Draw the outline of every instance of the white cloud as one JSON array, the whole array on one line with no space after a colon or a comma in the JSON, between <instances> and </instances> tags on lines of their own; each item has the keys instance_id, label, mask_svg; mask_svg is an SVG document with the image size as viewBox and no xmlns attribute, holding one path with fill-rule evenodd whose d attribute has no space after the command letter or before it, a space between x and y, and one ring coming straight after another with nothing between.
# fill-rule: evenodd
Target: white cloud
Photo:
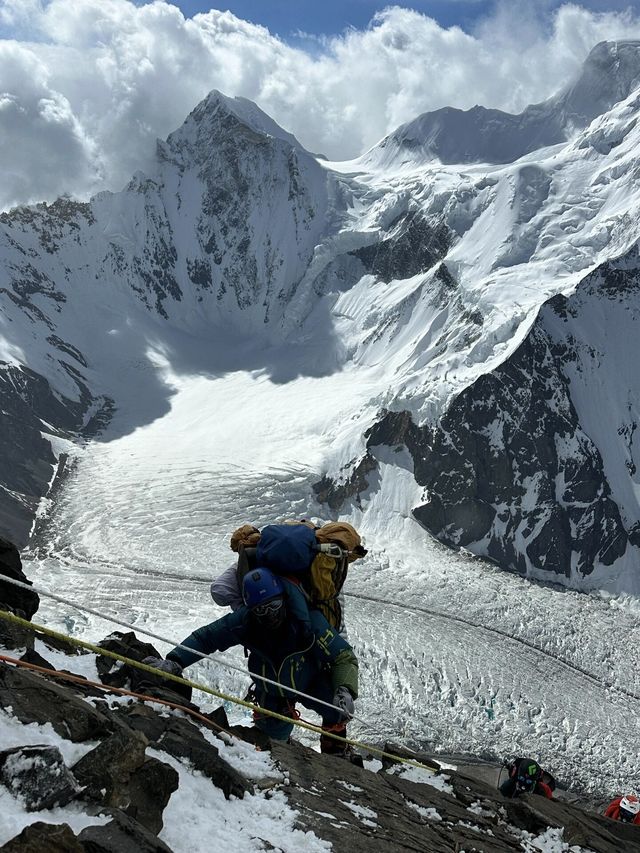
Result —
<instances>
[{"instance_id":1,"label":"white cloud","mask_svg":"<svg viewBox=\"0 0 640 853\"><path fill-rule=\"evenodd\" d=\"M574 75L591 47L603 39L640 37L640 20L630 13L597 13L566 3L551 18L531 10L547 8L546 0L509 0L471 34L456 28L444 29L424 14L393 6L375 17L369 28L313 43L309 53L273 37L266 29L217 10L186 20L178 8L162 1L137 6L128 0L0 0L0 23L15 39L0 41L0 152L4 179L0 184L0 207L53 197L64 192L84 196L103 187L119 189L136 169L145 168L153 157L156 137L165 137L212 88L252 99L310 149L340 160L360 153L398 125L427 110L449 105L468 108L477 103L514 111L549 96Z\"/></svg>"}]
</instances>

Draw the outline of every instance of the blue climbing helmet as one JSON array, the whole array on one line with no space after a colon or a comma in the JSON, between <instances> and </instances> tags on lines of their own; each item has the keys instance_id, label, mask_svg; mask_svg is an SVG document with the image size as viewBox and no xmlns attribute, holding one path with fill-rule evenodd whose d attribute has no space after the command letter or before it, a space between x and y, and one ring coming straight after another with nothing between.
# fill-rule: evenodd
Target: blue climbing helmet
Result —
<instances>
[{"instance_id":1,"label":"blue climbing helmet","mask_svg":"<svg viewBox=\"0 0 640 853\"><path fill-rule=\"evenodd\" d=\"M281 579L267 568L259 567L248 572L243 579L242 591L244 603L250 610L253 621L262 628L273 630L279 629L284 625L286 615L285 600L285 590Z\"/></svg>"},{"instance_id":2,"label":"blue climbing helmet","mask_svg":"<svg viewBox=\"0 0 640 853\"><path fill-rule=\"evenodd\" d=\"M263 567L257 567L246 574L243 580L242 593L244 604L253 611L258 610L258 616L262 606L277 599L283 601L285 593L284 587L280 578L268 569Z\"/></svg>"}]
</instances>

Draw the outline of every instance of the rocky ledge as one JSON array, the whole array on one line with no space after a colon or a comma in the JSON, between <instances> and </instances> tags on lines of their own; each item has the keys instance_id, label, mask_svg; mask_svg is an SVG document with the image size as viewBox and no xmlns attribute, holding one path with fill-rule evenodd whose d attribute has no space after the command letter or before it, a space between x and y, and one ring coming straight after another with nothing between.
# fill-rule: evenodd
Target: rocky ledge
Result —
<instances>
[{"instance_id":1,"label":"rocky ledge","mask_svg":"<svg viewBox=\"0 0 640 853\"><path fill-rule=\"evenodd\" d=\"M389 760L385 764L365 755L364 768L333 756L322 755L300 743L270 743L248 726L230 726L223 709L207 711L161 683L143 682L137 670L114 662L111 658L78 653L78 648L1 618L4 610L30 618L38 604L36 596L0 581L0 653L21 663L0 660L0 828L0 850L12 853L148 853L212 848L212 832L219 842L266 850L362 853L405 851L485 851L489 853L550 849L605 853L640 851L640 830L582 810L569 802L532 795L516 800L503 800L491 779L469 767L430 772ZM155 650L132 635L115 632L100 645L139 660ZM16 579L23 578L17 552L5 542L0 572ZM116 683L153 697L145 702L113 692ZM186 787L189 806L176 810L171 801ZM201 832L200 847L194 846L193 825ZM198 825L198 814L208 814L208 825ZM71 672L81 673L73 682L60 677ZM183 706L178 710L160 702Z\"/></svg>"}]
</instances>

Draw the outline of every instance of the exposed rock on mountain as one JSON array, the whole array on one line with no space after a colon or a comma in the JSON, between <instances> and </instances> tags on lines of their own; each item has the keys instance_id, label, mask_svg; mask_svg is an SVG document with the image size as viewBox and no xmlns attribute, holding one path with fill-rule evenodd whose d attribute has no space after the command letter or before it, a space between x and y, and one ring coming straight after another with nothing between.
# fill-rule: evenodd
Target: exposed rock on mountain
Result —
<instances>
[{"instance_id":1,"label":"exposed rock on mountain","mask_svg":"<svg viewBox=\"0 0 640 853\"><path fill-rule=\"evenodd\" d=\"M190 116L183 127L158 146L158 174L153 178L137 175L121 195L103 193L87 205L64 200L0 214L1 293L5 302L6 340L0 351L0 450L7 461L0 476L0 531L26 545L38 504L52 481L57 455L48 436L74 441L95 433L113 410L113 402L96 372L106 372L100 360L114 357L108 346L96 359L94 323L78 322L83 309L103 311L102 322L113 316L119 293L125 293L122 311L126 316L138 300L152 312L181 326L184 322L168 304L184 302L189 325L196 330L224 318L249 330L254 323L260 329L274 314L277 321L305 271L324 224L324 172L311 155L252 104L213 93ZM30 339L28 357L21 349ZM133 341L144 351L146 340Z\"/></svg>"},{"instance_id":2,"label":"exposed rock on mountain","mask_svg":"<svg viewBox=\"0 0 640 853\"><path fill-rule=\"evenodd\" d=\"M79 401L55 394L44 377L23 366L0 364L0 453L4 460L0 490L0 531L11 536L22 547L27 543L33 524L34 516L42 498L48 493L56 469L57 459L47 435L67 440L82 439L84 416L93 398L83 384ZM70 375L74 369L65 362Z\"/></svg>"},{"instance_id":3,"label":"exposed rock on mountain","mask_svg":"<svg viewBox=\"0 0 640 853\"><path fill-rule=\"evenodd\" d=\"M27 618L31 618L39 607L39 596L35 592L22 589L2 580L3 576L31 586L31 583L23 572L20 556L17 548L12 542L0 537L0 599L14 611L19 612Z\"/></svg>"},{"instance_id":4,"label":"exposed rock on mountain","mask_svg":"<svg viewBox=\"0 0 640 853\"><path fill-rule=\"evenodd\" d=\"M388 412L367 434L370 455L377 445L406 445L411 453L417 482L427 487L428 501L414 510L416 516L439 540L464 547L521 573L589 574L597 564L609 566L626 553L630 529L635 540L639 520L634 516L623 518L609 483L625 482L619 471L626 467L633 478L637 463L635 412L628 406L628 386L621 390L614 371L625 370L627 340L637 337L638 310L634 307L640 294L638 253L636 249L623 258L601 267L585 279L571 297L556 296L545 304L527 337L510 358L490 374L482 376L457 397L435 428L417 426L408 412ZM598 428L591 415L607 406L609 426ZM617 329L623 340L620 350L605 337L609 328ZM608 435L613 425L616 436L628 436L626 443ZM605 452L607 471L598 444Z\"/></svg>"},{"instance_id":5,"label":"exposed rock on mountain","mask_svg":"<svg viewBox=\"0 0 640 853\"><path fill-rule=\"evenodd\" d=\"M70 802L79 792L75 778L66 766L63 757L58 749L54 747L23 746L5 750L0 752L0 781L10 788L23 800L28 811L38 811L58 805L63 806Z\"/></svg>"},{"instance_id":6,"label":"exposed rock on mountain","mask_svg":"<svg viewBox=\"0 0 640 853\"><path fill-rule=\"evenodd\" d=\"M361 261L365 272L388 282L394 279L404 279L427 271L446 255L451 243L450 230L441 222L430 223L417 212L415 211L402 214L386 228L384 236L374 244L363 247L350 253Z\"/></svg>"}]
</instances>

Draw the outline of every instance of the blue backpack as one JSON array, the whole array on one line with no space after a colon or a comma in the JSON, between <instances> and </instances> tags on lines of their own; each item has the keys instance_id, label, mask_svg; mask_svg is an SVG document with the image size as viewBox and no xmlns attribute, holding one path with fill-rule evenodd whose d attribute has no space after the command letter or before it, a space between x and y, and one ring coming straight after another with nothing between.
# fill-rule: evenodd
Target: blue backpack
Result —
<instances>
[{"instance_id":1,"label":"blue backpack","mask_svg":"<svg viewBox=\"0 0 640 853\"><path fill-rule=\"evenodd\" d=\"M290 575L302 575L308 572L314 559L320 550L316 537L314 529L302 524L273 524L263 527L256 549L256 565L268 568L277 574Z\"/></svg>"},{"instance_id":2,"label":"blue backpack","mask_svg":"<svg viewBox=\"0 0 640 853\"><path fill-rule=\"evenodd\" d=\"M345 580L349 562L367 555L367 550L362 546L359 534L350 524L330 522L320 528L314 528L303 522L266 525L261 531L251 525L244 525L232 534L230 545L238 554L236 573L239 590L247 572L258 567L264 567L294 582L307 600L310 608L320 610L332 626L339 630L342 625L342 611L338 596ZM319 542L317 537L318 531L325 534Z\"/></svg>"}]
</instances>

